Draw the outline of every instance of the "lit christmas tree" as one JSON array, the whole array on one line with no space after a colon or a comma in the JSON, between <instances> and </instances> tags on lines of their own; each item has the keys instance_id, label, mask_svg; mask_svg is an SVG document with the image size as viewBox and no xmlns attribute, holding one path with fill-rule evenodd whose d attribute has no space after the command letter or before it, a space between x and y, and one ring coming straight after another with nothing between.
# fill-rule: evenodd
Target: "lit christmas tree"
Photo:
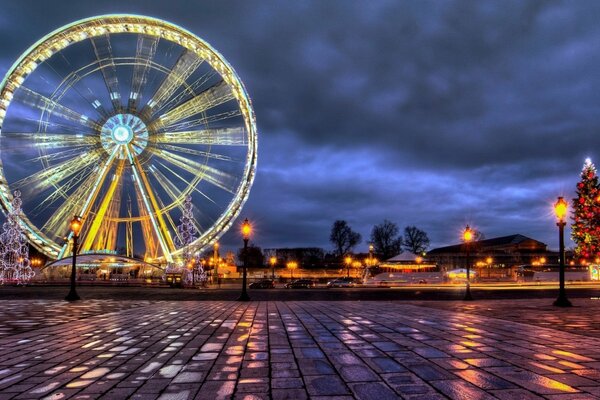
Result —
<instances>
[{"instance_id":1,"label":"lit christmas tree","mask_svg":"<svg viewBox=\"0 0 600 400\"><path fill-rule=\"evenodd\" d=\"M6 222L2 225L2 232L0 235L0 284L7 282L23 284L29 281L35 275L30 265L28 243L21 227L18 222L18 215L21 214L21 208L22 202L19 191L15 191L13 199L11 203L11 208L8 213Z\"/></svg>"},{"instance_id":2,"label":"lit christmas tree","mask_svg":"<svg viewBox=\"0 0 600 400\"><path fill-rule=\"evenodd\" d=\"M185 282L193 284L197 282L202 283L206 280L206 275L200 263L194 256L194 250L191 245L196 238L197 231L195 225L195 221L193 213L193 206L191 196L187 196L183 204L183 213L180 219L180 223L177 227L177 241L182 250L182 261L177 271L183 273ZM191 266L191 271L188 270L188 266Z\"/></svg>"},{"instance_id":3,"label":"lit christmas tree","mask_svg":"<svg viewBox=\"0 0 600 400\"><path fill-rule=\"evenodd\" d=\"M572 238L576 245L575 250L575 258L580 262L594 260L600 256L600 188L596 168L589 158L586 160L581 173L581 180L577 185L577 197L573 201L573 211Z\"/></svg>"}]
</instances>

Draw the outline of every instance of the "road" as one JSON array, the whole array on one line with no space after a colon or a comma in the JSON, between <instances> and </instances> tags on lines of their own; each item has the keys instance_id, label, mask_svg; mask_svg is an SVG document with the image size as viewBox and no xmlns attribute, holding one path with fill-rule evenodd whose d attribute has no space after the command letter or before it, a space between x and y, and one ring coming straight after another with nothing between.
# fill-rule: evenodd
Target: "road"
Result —
<instances>
[{"instance_id":1,"label":"road","mask_svg":"<svg viewBox=\"0 0 600 400\"><path fill-rule=\"evenodd\" d=\"M267 301L330 300L334 301L355 300L381 300L385 301L398 300L461 300L464 295L464 286L436 286L420 285L394 288L343 288L329 289L325 288L305 289L249 289L248 292L252 300ZM230 287L219 289L212 288L204 289L189 289L158 287L120 286L78 286L77 290L83 299L148 300L236 300L240 292L240 288ZM533 285L529 286L509 285L474 285L471 290L474 300L548 298L556 297L558 290L556 285ZM68 286L0 286L0 299L62 299L68 293ZM600 298L600 284L580 284L567 286L568 297L577 298Z\"/></svg>"}]
</instances>

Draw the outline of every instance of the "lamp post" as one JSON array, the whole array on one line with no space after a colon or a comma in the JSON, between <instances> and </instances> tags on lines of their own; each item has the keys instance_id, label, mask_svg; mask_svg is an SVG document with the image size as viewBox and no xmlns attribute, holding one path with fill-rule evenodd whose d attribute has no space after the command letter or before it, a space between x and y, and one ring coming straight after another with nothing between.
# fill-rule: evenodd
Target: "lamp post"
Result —
<instances>
[{"instance_id":1,"label":"lamp post","mask_svg":"<svg viewBox=\"0 0 600 400\"><path fill-rule=\"evenodd\" d=\"M295 261L291 261L287 263L288 270L289 268L290 270L290 280L293 281L293 271L296 267L297 269L297 264Z\"/></svg>"},{"instance_id":2,"label":"lamp post","mask_svg":"<svg viewBox=\"0 0 600 400\"><path fill-rule=\"evenodd\" d=\"M345 261L347 268L347 276L349 279L350 275L350 267L352 263L352 258L349 256L348 255L345 259Z\"/></svg>"},{"instance_id":3,"label":"lamp post","mask_svg":"<svg viewBox=\"0 0 600 400\"><path fill-rule=\"evenodd\" d=\"M374 263L373 262L373 256L374 246L373 244L369 244L369 267L373 267Z\"/></svg>"},{"instance_id":4,"label":"lamp post","mask_svg":"<svg viewBox=\"0 0 600 400\"><path fill-rule=\"evenodd\" d=\"M559 307L571 307L572 305L566 296L565 285L565 260L564 237L564 228L566 224L564 219L567 213L568 204L563 197L558 197L558 199L554 206L555 213L557 218L557 225L559 229L559 295L553 305Z\"/></svg>"},{"instance_id":5,"label":"lamp post","mask_svg":"<svg viewBox=\"0 0 600 400\"><path fill-rule=\"evenodd\" d=\"M473 232L469 225L467 225L463 233L463 239L465 244L466 254L466 268L467 272L466 279L466 290L464 300L466 301L470 301L474 300L471 294L470 287L470 243L473 238Z\"/></svg>"},{"instance_id":6,"label":"lamp post","mask_svg":"<svg viewBox=\"0 0 600 400\"><path fill-rule=\"evenodd\" d=\"M215 278L218 282L219 279L218 264L217 260L219 256L218 249L219 251L219 243L215 242L213 246L213 257L215 264L215 265L213 273L213 283L215 282Z\"/></svg>"},{"instance_id":7,"label":"lamp post","mask_svg":"<svg viewBox=\"0 0 600 400\"><path fill-rule=\"evenodd\" d=\"M277 258L275 256L271 256L269 261L272 269L272 280L275 280L275 274L274 272L275 266L277 262Z\"/></svg>"},{"instance_id":8,"label":"lamp post","mask_svg":"<svg viewBox=\"0 0 600 400\"><path fill-rule=\"evenodd\" d=\"M242 287L242 291L238 301L249 301L250 299L246 289L247 283L247 260L248 256L247 253L248 243L251 232L251 226L247 218L243 221L242 228L241 228L244 245L243 256L243 268Z\"/></svg>"},{"instance_id":9,"label":"lamp post","mask_svg":"<svg viewBox=\"0 0 600 400\"><path fill-rule=\"evenodd\" d=\"M76 257L78 249L78 239L79 235L82 225L81 217L77 216L74 216L70 223L70 227L73 234L72 264L72 267L70 281L70 290L68 294L65 298L66 301L75 301L80 300L80 298L76 291L75 282L76 284Z\"/></svg>"}]
</instances>

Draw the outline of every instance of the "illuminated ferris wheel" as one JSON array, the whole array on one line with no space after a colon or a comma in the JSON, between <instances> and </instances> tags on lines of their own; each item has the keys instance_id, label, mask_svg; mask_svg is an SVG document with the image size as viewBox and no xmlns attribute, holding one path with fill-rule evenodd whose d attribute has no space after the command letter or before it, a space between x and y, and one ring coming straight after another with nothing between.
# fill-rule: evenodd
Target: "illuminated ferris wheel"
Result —
<instances>
[{"instance_id":1,"label":"illuminated ferris wheel","mask_svg":"<svg viewBox=\"0 0 600 400\"><path fill-rule=\"evenodd\" d=\"M68 224L73 215L82 216L84 223L79 242L81 252L115 252L129 256L170 262L180 254L177 225L187 196L192 197L196 227L199 234L192 246L200 250L213 242L230 227L248 197L256 166L257 136L254 113L244 86L228 62L208 44L188 31L164 21L143 16L109 15L81 20L52 32L29 48L11 68L0 86L0 201L5 211L10 211L13 190L22 191L23 211L20 221L31 243L52 258L63 258L70 250L64 239L69 230Z\"/></svg>"}]
</instances>

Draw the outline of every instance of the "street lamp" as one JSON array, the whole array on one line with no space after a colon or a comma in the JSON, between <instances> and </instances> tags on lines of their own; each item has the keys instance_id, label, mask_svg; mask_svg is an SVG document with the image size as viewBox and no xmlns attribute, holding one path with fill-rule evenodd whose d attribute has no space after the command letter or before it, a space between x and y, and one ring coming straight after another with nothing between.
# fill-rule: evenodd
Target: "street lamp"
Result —
<instances>
[{"instance_id":1,"label":"street lamp","mask_svg":"<svg viewBox=\"0 0 600 400\"><path fill-rule=\"evenodd\" d=\"M75 283L76 279L76 257L78 249L78 239L79 235L82 225L81 217L77 216L74 216L70 223L70 227L73 235L72 263L72 267L70 281L70 290L68 294L65 299L67 301L75 301L80 300L80 298L76 291Z\"/></svg>"},{"instance_id":2,"label":"street lamp","mask_svg":"<svg viewBox=\"0 0 600 400\"><path fill-rule=\"evenodd\" d=\"M217 282L218 282L219 275L218 268L218 263L216 262L219 256L218 249L219 251L219 243L215 242L213 246L213 258L215 261L215 265L212 277L213 277L212 282L214 283L216 278Z\"/></svg>"},{"instance_id":3,"label":"street lamp","mask_svg":"<svg viewBox=\"0 0 600 400\"><path fill-rule=\"evenodd\" d=\"M243 267L242 290L241 294L238 300L241 301L249 301L250 299L247 293L246 287L247 283L247 260L248 256L247 253L248 243L252 228L247 218L243 222L241 230L244 244L243 257Z\"/></svg>"},{"instance_id":4,"label":"street lamp","mask_svg":"<svg viewBox=\"0 0 600 400\"><path fill-rule=\"evenodd\" d=\"M474 300L471 294L470 287L470 243L473 238L473 232L469 225L467 225L463 233L463 239L465 244L466 254L466 268L467 272L466 281L466 290L464 300L466 301L470 301Z\"/></svg>"},{"instance_id":5,"label":"street lamp","mask_svg":"<svg viewBox=\"0 0 600 400\"><path fill-rule=\"evenodd\" d=\"M373 244L369 244L369 266L372 267L373 267L374 263L373 262L373 258L374 246Z\"/></svg>"},{"instance_id":6,"label":"street lamp","mask_svg":"<svg viewBox=\"0 0 600 400\"><path fill-rule=\"evenodd\" d=\"M275 266L277 262L277 258L275 256L271 256L269 261L272 269L272 280L275 280L275 276L274 272Z\"/></svg>"},{"instance_id":7,"label":"street lamp","mask_svg":"<svg viewBox=\"0 0 600 400\"><path fill-rule=\"evenodd\" d=\"M350 275L350 267L352 263L352 258L349 256L348 255L345 259L345 261L347 268L347 276L349 279Z\"/></svg>"},{"instance_id":8,"label":"street lamp","mask_svg":"<svg viewBox=\"0 0 600 400\"><path fill-rule=\"evenodd\" d=\"M558 220L557 225L559 229L559 294L558 298L553 304L554 306L561 307L571 307L572 305L566 296L565 285L565 260L564 237L564 228L566 224L564 219L567 213L568 205L563 197L558 197L558 199L554 206L555 214Z\"/></svg>"},{"instance_id":9,"label":"street lamp","mask_svg":"<svg viewBox=\"0 0 600 400\"><path fill-rule=\"evenodd\" d=\"M296 267L297 269L297 263L295 261L291 261L287 263L287 268L291 270L290 280L293 281L293 271Z\"/></svg>"}]
</instances>

